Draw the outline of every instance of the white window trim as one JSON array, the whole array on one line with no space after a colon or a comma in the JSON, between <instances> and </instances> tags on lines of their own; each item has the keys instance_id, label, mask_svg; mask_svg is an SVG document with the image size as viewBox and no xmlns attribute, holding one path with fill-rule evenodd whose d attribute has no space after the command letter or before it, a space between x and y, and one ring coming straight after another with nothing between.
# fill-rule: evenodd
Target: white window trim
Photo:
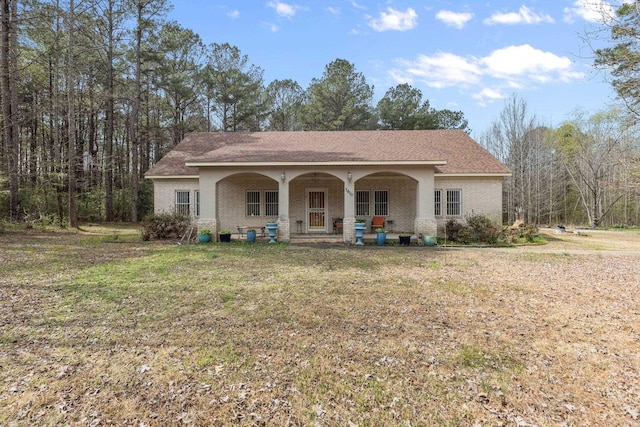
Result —
<instances>
[{"instance_id":1,"label":"white window trim","mask_svg":"<svg viewBox=\"0 0 640 427\"><path fill-rule=\"evenodd\" d=\"M446 216L449 217L462 217L463 213L463 212L462 189L458 188L449 188L445 190L445 199L444 201L446 209ZM459 196L459 202L458 200L457 204L459 207L459 213L455 214L450 213L449 211L448 192L458 192Z\"/></svg>"},{"instance_id":2,"label":"white window trim","mask_svg":"<svg viewBox=\"0 0 640 427\"><path fill-rule=\"evenodd\" d=\"M383 216L387 217L389 216L390 208L390 191L387 189L375 189L374 188L373 193L374 196L372 201L373 205L373 216ZM377 192L385 192L386 194L386 202L382 202L381 201L382 205L386 205L386 213L384 214L378 214L376 211L377 204L375 198Z\"/></svg>"},{"instance_id":3,"label":"white window trim","mask_svg":"<svg viewBox=\"0 0 640 427\"><path fill-rule=\"evenodd\" d=\"M262 190L254 189L246 189L245 192L244 211L245 217L250 218L258 217L265 218L277 218L279 215L279 202L280 194L279 190L275 189L266 189ZM275 206L277 213L273 215L267 215L267 193L276 193L278 198L278 202ZM259 203L251 203L255 206L258 206L259 213L256 215L248 215L248 209L249 205L248 198L248 193L257 193L259 198Z\"/></svg>"},{"instance_id":4,"label":"white window trim","mask_svg":"<svg viewBox=\"0 0 640 427\"><path fill-rule=\"evenodd\" d=\"M371 211L372 213L371 206L371 191L369 190L356 190L355 207L355 213L357 217L363 217L370 216ZM358 208L359 206L363 206L364 208L365 204L363 203L359 204L358 201L358 193L365 193L369 196L367 196L367 201L366 205L367 213L359 213Z\"/></svg>"},{"instance_id":5,"label":"white window trim","mask_svg":"<svg viewBox=\"0 0 640 427\"><path fill-rule=\"evenodd\" d=\"M279 201L280 196L279 194L279 190L265 190L263 191L264 195L264 216L267 217L278 217L279 213ZM267 193L275 193L277 196L278 201L275 203L275 207L276 213L274 214L267 214L267 205L272 205L273 203L271 202L267 203Z\"/></svg>"},{"instance_id":6,"label":"white window trim","mask_svg":"<svg viewBox=\"0 0 640 427\"><path fill-rule=\"evenodd\" d=\"M434 193L434 215L441 218L452 217L459 218L463 216L463 192L461 188L440 188L434 190L440 194L440 214L435 214L436 211L435 206L436 202ZM458 191L460 199L459 203L459 214L453 214L449 213L447 198L447 191Z\"/></svg>"},{"instance_id":7,"label":"white window trim","mask_svg":"<svg viewBox=\"0 0 640 427\"><path fill-rule=\"evenodd\" d=\"M249 189L245 190L245 198L244 211L245 217L250 218L257 217L261 217L263 212L262 207L263 199L261 190ZM258 210L258 214L249 214L249 208L250 204L249 199L249 193L257 193L259 198L257 205L255 202L251 203L251 206L257 206Z\"/></svg>"},{"instance_id":8,"label":"white window trim","mask_svg":"<svg viewBox=\"0 0 640 427\"><path fill-rule=\"evenodd\" d=\"M186 216L191 217L191 191L186 189L176 189L174 193L174 210L176 214L182 214L181 207L186 206L187 211ZM187 203L179 203L178 198L178 193L186 193L188 197Z\"/></svg>"}]
</instances>

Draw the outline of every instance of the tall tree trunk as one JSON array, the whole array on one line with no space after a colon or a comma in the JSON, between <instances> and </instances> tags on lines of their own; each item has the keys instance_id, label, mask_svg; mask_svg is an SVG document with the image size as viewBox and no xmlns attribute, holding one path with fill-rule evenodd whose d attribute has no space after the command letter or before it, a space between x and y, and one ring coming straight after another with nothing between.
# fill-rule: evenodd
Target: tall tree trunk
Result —
<instances>
[{"instance_id":1,"label":"tall tree trunk","mask_svg":"<svg viewBox=\"0 0 640 427\"><path fill-rule=\"evenodd\" d=\"M9 212L11 220L18 220L19 196L19 142L17 88L17 0L0 0L0 11L2 15L0 19L0 46L0 72L3 121L3 132L5 148L5 167L9 177L10 196L9 201Z\"/></svg>"},{"instance_id":2,"label":"tall tree trunk","mask_svg":"<svg viewBox=\"0 0 640 427\"><path fill-rule=\"evenodd\" d=\"M68 142L68 217L68 222L70 227L78 228L77 196L76 157L76 137L75 98L74 87L75 83L74 36L75 17L74 6L74 0L69 0L68 23L68 52L67 75L67 86Z\"/></svg>"},{"instance_id":3,"label":"tall tree trunk","mask_svg":"<svg viewBox=\"0 0 640 427\"><path fill-rule=\"evenodd\" d=\"M130 132L132 155L131 188L132 188L131 213L131 222L138 222L138 213L137 208L139 192L139 138L138 133L139 116L142 92L141 87L141 46L142 36L143 14L144 5L142 1L138 1L136 5L137 11L137 22L135 34L135 92L130 123Z\"/></svg>"},{"instance_id":4,"label":"tall tree trunk","mask_svg":"<svg viewBox=\"0 0 640 427\"><path fill-rule=\"evenodd\" d=\"M114 59L114 33L113 0L108 0L108 9L106 18L108 27L107 30L108 43L107 50L107 80L106 84L107 94L107 99L105 116L106 118L105 141L105 197L106 221L111 223L114 219L113 194L114 168L113 137L114 137L114 67L113 63Z\"/></svg>"}]
</instances>

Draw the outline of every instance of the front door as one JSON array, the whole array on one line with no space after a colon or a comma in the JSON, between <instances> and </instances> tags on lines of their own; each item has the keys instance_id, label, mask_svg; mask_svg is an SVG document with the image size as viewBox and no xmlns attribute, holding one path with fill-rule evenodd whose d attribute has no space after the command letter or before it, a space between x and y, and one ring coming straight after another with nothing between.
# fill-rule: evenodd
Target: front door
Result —
<instances>
[{"instance_id":1,"label":"front door","mask_svg":"<svg viewBox=\"0 0 640 427\"><path fill-rule=\"evenodd\" d=\"M326 219L327 215L326 206L326 190L322 189L307 189L307 202L308 232L327 232L327 224Z\"/></svg>"}]
</instances>

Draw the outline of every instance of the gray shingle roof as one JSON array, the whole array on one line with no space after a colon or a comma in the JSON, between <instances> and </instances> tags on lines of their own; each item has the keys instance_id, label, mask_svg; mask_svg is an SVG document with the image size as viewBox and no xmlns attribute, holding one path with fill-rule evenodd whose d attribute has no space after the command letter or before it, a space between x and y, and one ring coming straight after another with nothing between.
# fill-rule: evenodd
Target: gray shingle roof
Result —
<instances>
[{"instance_id":1,"label":"gray shingle roof","mask_svg":"<svg viewBox=\"0 0 640 427\"><path fill-rule=\"evenodd\" d=\"M321 131L287 132L238 132L194 133L190 134L146 173L147 177L197 175L197 167L188 167L184 163L224 163L228 164L239 163L302 163L307 164L331 162L400 163L434 161L447 161L446 165L436 166L436 173L457 174L509 174L510 170L464 132L460 130L410 130L406 131Z\"/></svg>"}]
</instances>

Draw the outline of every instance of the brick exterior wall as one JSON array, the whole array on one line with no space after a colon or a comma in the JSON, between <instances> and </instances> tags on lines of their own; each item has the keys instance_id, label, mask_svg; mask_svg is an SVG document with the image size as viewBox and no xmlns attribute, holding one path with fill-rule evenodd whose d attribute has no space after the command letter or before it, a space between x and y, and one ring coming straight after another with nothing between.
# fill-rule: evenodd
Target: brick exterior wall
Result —
<instances>
[{"instance_id":1,"label":"brick exterior wall","mask_svg":"<svg viewBox=\"0 0 640 427\"><path fill-rule=\"evenodd\" d=\"M344 185L342 181L329 175L305 176L292 180L289 189L289 198L290 202L288 224L275 216L264 216L264 190L278 191L279 183L271 178L255 175L237 175L224 179L218 183L218 204L217 221L206 226L215 230L227 229L237 232L237 226L263 226L269 221L279 221L280 227L278 234L280 238L288 238L290 232L297 233L297 221L303 221L303 232L307 233L306 202L306 191L311 188L326 190L328 211L326 233L333 233L332 219L344 216ZM388 190L389 215L386 217L394 222L386 227L395 232L412 232L435 229L436 222L440 235L448 218L441 216L433 220L422 218L420 224L416 223L416 201L417 181L406 176L372 176L363 178L355 182L355 191L370 190L371 213L366 219L368 228L373 214L374 190ZM495 222L500 224L502 216L502 177L439 177L435 175L435 189L462 189L462 215L455 218L463 221L468 214L486 214ZM154 209L156 213L175 211L175 194L177 190L190 191L191 213L195 215L195 192L199 183L197 179L159 179L154 181ZM261 191L261 211L259 216L246 216L246 194L247 190ZM344 223L345 240L353 239L353 231L349 225ZM205 188L200 195L201 199L208 196Z\"/></svg>"},{"instance_id":2,"label":"brick exterior wall","mask_svg":"<svg viewBox=\"0 0 640 427\"><path fill-rule=\"evenodd\" d=\"M440 216L436 217L439 234L444 232L444 225L449 218L453 218L464 223L466 216L477 214L484 214L497 224L502 224L502 189L503 177L466 177L462 178L454 177L438 177L436 174L435 181L435 189L458 189L462 190L462 215L457 217L452 217Z\"/></svg>"},{"instance_id":3,"label":"brick exterior wall","mask_svg":"<svg viewBox=\"0 0 640 427\"><path fill-rule=\"evenodd\" d=\"M173 213L175 212L176 191L190 191L191 216L195 216L195 191L198 190L199 184L198 179L158 179L154 181L154 212L157 214L166 212Z\"/></svg>"}]
</instances>

